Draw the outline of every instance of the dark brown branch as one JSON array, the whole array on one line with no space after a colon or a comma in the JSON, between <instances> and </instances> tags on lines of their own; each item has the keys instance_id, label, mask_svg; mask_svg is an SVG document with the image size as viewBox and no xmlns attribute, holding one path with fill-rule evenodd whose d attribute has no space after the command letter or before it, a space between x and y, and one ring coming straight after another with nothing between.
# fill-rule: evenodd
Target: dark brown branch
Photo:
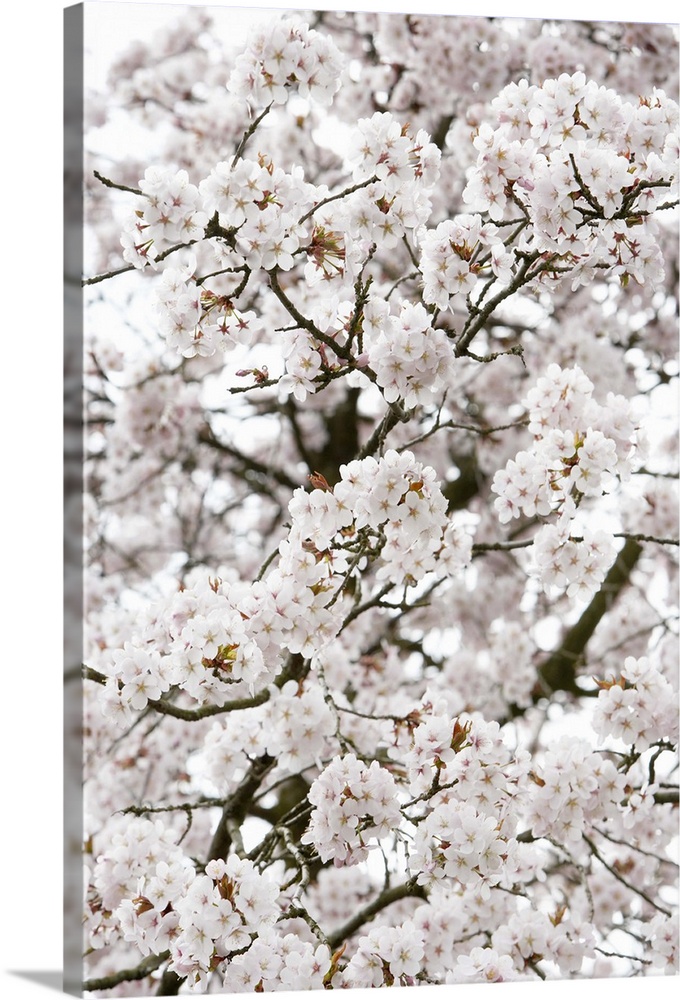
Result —
<instances>
[{"instance_id":1,"label":"dark brown branch","mask_svg":"<svg viewBox=\"0 0 680 1000\"><path fill-rule=\"evenodd\" d=\"M218 714L255 707L268 701L270 696L268 688L248 698L237 699L227 702L222 705L205 705L197 709L185 709L163 699L149 700L147 709L152 709L158 713L171 716L186 721L197 721ZM105 675L87 666L82 667L82 678L92 680L100 684L106 684L109 678Z\"/></svg>"},{"instance_id":2,"label":"dark brown branch","mask_svg":"<svg viewBox=\"0 0 680 1000\"><path fill-rule=\"evenodd\" d=\"M490 551L510 551L528 547L532 545L534 540L531 539L520 541L512 541L489 543L477 543L473 544L472 549L473 555L481 554Z\"/></svg>"},{"instance_id":3,"label":"dark brown branch","mask_svg":"<svg viewBox=\"0 0 680 1000\"><path fill-rule=\"evenodd\" d=\"M266 115L267 115L273 105L272 101L252 123L246 131L240 141L231 163L231 168L233 169L242 155L246 145L250 138Z\"/></svg>"},{"instance_id":4,"label":"dark brown branch","mask_svg":"<svg viewBox=\"0 0 680 1000\"><path fill-rule=\"evenodd\" d=\"M639 533L625 533L615 533L614 537L620 537L639 542L649 542L663 545L680 546L680 540L675 538L670 538L660 537Z\"/></svg>"},{"instance_id":5,"label":"dark brown branch","mask_svg":"<svg viewBox=\"0 0 680 1000\"><path fill-rule=\"evenodd\" d=\"M132 263L96 276L82 280L81 286L92 285L116 276L120 274L129 272L136 269Z\"/></svg>"},{"instance_id":6,"label":"dark brown branch","mask_svg":"<svg viewBox=\"0 0 680 1000\"><path fill-rule=\"evenodd\" d=\"M589 641L603 616L613 605L619 594L629 581L630 575L642 554L642 547L635 539L629 538L625 542L601 587L579 619L569 630L557 649L551 653L539 669L540 678L545 686L551 691L563 690L575 694L580 694L575 682L577 666Z\"/></svg>"},{"instance_id":7,"label":"dark brown branch","mask_svg":"<svg viewBox=\"0 0 680 1000\"><path fill-rule=\"evenodd\" d=\"M655 792L653 797L656 804L671 804L677 806L680 801L680 789L676 788Z\"/></svg>"},{"instance_id":8,"label":"dark brown branch","mask_svg":"<svg viewBox=\"0 0 680 1000\"><path fill-rule=\"evenodd\" d=\"M449 130L455 119L455 114L450 114L442 117L439 121L431 136L431 141L443 152L445 143Z\"/></svg>"},{"instance_id":9,"label":"dark brown branch","mask_svg":"<svg viewBox=\"0 0 680 1000\"><path fill-rule=\"evenodd\" d=\"M392 903L405 898L410 897L427 900L427 895L425 890L414 878L404 883L385 890L374 900L358 912L343 925L334 932L328 936L329 946L334 949L338 947L360 928L363 924Z\"/></svg>"},{"instance_id":10,"label":"dark brown branch","mask_svg":"<svg viewBox=\"0 0 680 1000\"><path fill-rule=\"evenodd\" d=\"M529 275L530 268L539 258L538 251L527 255L520 265L512 281L487 302L484 308L477 310L470 318L469 322L456 343L454 350L455 356L460 357L466 355L471 342L500 302L507 298L533 278L535 274Z\"/></svg>"},{"instance_id":11,"label":"dark brown branch","mask_svg":"<svg viewBox=\"0 0 680 1000\"><path fill-rule=\"evenodd\" d=\"M107 683L108 677L102 673L83 664L82 671L82 675L83 679L92 680L104 686Z\"/></svg>"},{"instance_id":12,"label":"dark brown branch","mask_svg":"<svg viewBox=\"0 0 680 1000\"><path fill-rule=\"evenodd\" d=\"M158 996L173 996L177 995L181 986L184 982L186 977L181 978L174 972L170 970L166 970L163 974L158 988L155 995Z\"/></svg>"},{"instance_id":13,"label":"dark brown branch","mask_svg":"<svg viewBox=\"0 0 680 1000\"><path fill-rule=\"evenodd\" d=\"M318 209L327 204L343 198L348 195L356 191L366 187L373 183L377 182L378 178L376 174L366 180L344 189L344 190L321 200L317 203L304 215L297 221L300 225L313 215Z\"/></svg>"},{"instance_id":14,"label":"dark brown branch","mask_svg":"<svg viewBox=\"0 0 680 1000\"><path fill-rule=\"evenodd\" d=\"M131 814L137 816L143 816L151 814L182 811L186 813L198 808L211 808L224 805L224 799L217 798L203 798L195 802L153 807L148 805L144 806L131 805L120 810L121 815Z\"/></svg>"},{"instance_id":15,"label":"dark brown branch","mask_svg":"<svg viewBox=\"0 0 680 1000\"><path fill-rule=\"evenodd\" d=\"M197 721L215 715L233 711L238 711L264 704L270 697L269 689L265 689L259 693L248 698L237 699L227 702L222 705L205 705L198 709L184 709L162 699L156 700L149 700L148 706L161 714L169 715L184 721Z\"/></svg>"},{"instance_id":16,"label":"dark brown branch","mask_svg":"<svg viewBox=\"0 0 680 1000\"><path fill-rule=\"evenodd\" d=\"M243 453L233 446L217 439L210 427L206 427L199 432L198 438L200 442L207 445L232 457L246 469L268 479L274 479L278 484L294 491L302 484L293 480L282 471L267 465L250 456Z\"/></svg>"},{"instance_id":17,"label":"dark brown branch","mask_svg":"<svg viewBox=\"0 0 680 1000\"><path fill-rule=\"evenodd\" d=\"M482 356L474 353L466 349L464 356L480 363L489 363L501 357L510 355L520 357L524 364L523 351L522 345L516 345L507 350L495 352Z\"/></svg>"},{"instance_id":18,"label":"dark brown branch","mask_svg":"<svg viewBox=\"0 0 680 1000\"><path fill-rule=\"evenodd\" d=\"M276 765L276 759L265 753L253 761L248 772L235 791L226 801L220 820L213 836L208 855L208 860L226 858L233 841L233 831L239 828L246 816L253 797L266 775ZM274 682L279 689L288 679L301 680L309 670L309 661L305 660L300 653L290 655L285 669Z\"/></svg>"},{"instance_id":19,"label":"dark brown branch","mask_svg":"<svg viewBox=\"0 0 680 1000\"><path fill-rule=\"evenodd\" d=\"M279 378L270 379L260 378L255 384L240 386L234 386L229 388L230 394L235 394L244 393L261 389L278 384Z\"/></svg>"},{"instance_id":20,"label":"dark brown branch","mask_svg":"<svg viewBox=\"0 0 680 1000\"><path fill-rule=\"evenodd\" d=\"M300 312L281 287L276 270L269 271L271 289L289 314L296 322L299 328L306 330L320 343L324 344L332 350L339 357L348 362L354 362L350 350L324 333L309 319Z\"/></svg>"},{"instance_id":21,"label":"dark brown branch","mask_svg":"<svg viewBox=\"0 0 680 1000\"><path fill-rule=\"evenodd\" d=\"M120 268L89 278L83 279L81 283L84 286L96 284L109 278L134 270L138 270L133 263ZM170 255L180 249L194 245L197 241L192 239L190 242L177 244L167 249L161 253L155 258L155 262L162 261Z\"/></svg>"},{"instance_id":22,"label":"dark brown branch","mask_svg":"<svg viewBox=\"0 0 680 1000\"><path fill-rule=\"evenodd\" d=\"M404 410L402 406L397 402L389 404L388 409L380 424L376 426L371 436L358 453L357 458L362 459L372 455L377 450L381 449L385 439L390 430L399 422L408 422L410 418L410 413Z\"/></svg>"},{"instance_id":23,"label":"dark brown branch","mask_svg":"<svg viewBox=\"0 0 680 1000\"><path fill-rule=\"evenodd\" d=\"M296 448L300 457L307 467L311 475L320 463L309 453L297 416L297 410L293 396L289 395L283 405L282 410L289 422ZM324 475L325 471L321 470Z\"/></svg>"},{"instance_id":24,"label":"dark brown branch","mask_svg":"<svg viewBox=\"0 0 680 1000\"><path fill-rule=\"evenodd\" d=\"M98 170L94 170L94 176L106 187L119 190L140 196L144 193L140 189L134 188L114 182L102 175Z\"/></svg>"},{"instance_id":25,"label":"dark brown branch","mask_svg":"<svg viewBox=\"0 0 680 1000\"><path fill-rule=\"evenodd\" d=\"M123 982L140 980L145 978L162 965L170 956L170 952L166 951L158 955L151 955L146 958L137 966L131 969L122 970L103 977L84 981L82 987L85 992L111 989Z\"/></svg>"},{"instance_id":26,"label":"dark brown branch","mask_svg":"<svg viewBox=\"0 0 680 1000\"><path fill-rule=\"evenodd\" d=\"M276 764L276 759L268 755L264 754L253 762L246 776L229 799L223 810L221 818L213 836L208 855L208 860L226 857L232 842L230 828L234 822L239 823L245 819L250 801L268 772Z\"/></svg>"},{"instance_id":27,"label":"dark brown branch","mask_svg":"<svg viewBox=\"0 0 680 1000\"><path fill-rule=\"evenodd\" d=\"M185 709L163 699L149 700L146 711L151 709L161 714L168 715L186 721L198 721L219 714L255 707L269 701L271 691L267 688L248 698L234 699L221 705L209 704L196 709ZM290 656L285 668L273 683L280 688L290 679L299 679L301 666L304 662L298 653ZM87 666L83 666L83 677L104 685L108 679L105 675Z\"/></svg>"},{"instance_id":28,"label":"dark brown branch","mask_svg":"<svg viewBox=\"0 0 680 1000\"><path fill-rule=\"evenodd\" d=\"M604 218L604 210L585 183L579 171L573 154L569 153L569 158L575 178L579 186L581 193L590 206L591 206L600 218Z\"/></svg>"}]
</instances>

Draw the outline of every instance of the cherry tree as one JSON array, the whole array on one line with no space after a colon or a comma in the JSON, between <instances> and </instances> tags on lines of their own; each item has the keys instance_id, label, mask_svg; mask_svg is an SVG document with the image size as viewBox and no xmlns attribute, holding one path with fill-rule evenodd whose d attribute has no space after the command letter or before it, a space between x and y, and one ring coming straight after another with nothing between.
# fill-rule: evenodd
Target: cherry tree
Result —
<instances>
[{"instance_id":1,"label":"cherry tree","mask_svg":"<svg viewBox=\"0 0 680 1000\"><path fill-rule=\"evenodd\" d=\"M678 967L677 864L677 547L678 112L677 33L666 25L345 12L254 12L248 36L234 41L209 7L184 10L150 42L130 45L86 103L86 624L84 666L84 988L88 996L173 995L676 974Z\"/></svg>"}]
</instances>

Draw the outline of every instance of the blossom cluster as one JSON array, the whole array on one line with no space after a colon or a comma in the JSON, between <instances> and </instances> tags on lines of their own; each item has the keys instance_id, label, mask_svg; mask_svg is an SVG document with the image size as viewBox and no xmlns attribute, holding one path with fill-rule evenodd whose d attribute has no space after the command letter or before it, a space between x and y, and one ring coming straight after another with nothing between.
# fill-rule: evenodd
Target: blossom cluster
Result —
<instances>
[{"instance_id":1,"label":"blossom cluster","mask_svg":"<svg viewBox=\"0 0 680 1000\"><path fill-rule=\"evenodd\" d=\"M553 362L523 400L529 419L528 428L535 438L531 450L521 452L495 475L491 488L498 496L495 505L500 521L504 523L521 514L530 517L537 515L544 516L563 505L568 497L598 497L611 490L616 477L627 477L631 471L638 429L629 402L624 397L608 393L606 404L599 404L593 397L593 383L578 366L563 369Z\"/></svg>"},{"instance_id":2,"label":"blossom cluster","mask_svg":"<svg viewBox=\"0 0 680 1000\"><path fill-rule=\"evenodd\" d=\"M296 773L315 764L326 752L329 738L335 734L335 721L332 711L325 702L321 689L313 683L289 680L279 687L272 684L268 690L269 698L266 703L227 714L222 722L215 722L206 735L199 756L202 771L221 796L236 790L246 773L253 757L267 754L276 760L277 774Z\"/></svg>"},{"instance_id":3,"label":"blossom cluster","mask_svg":"<svg viewBox=\"0 0 680 1000\"><path fill-rule=\"evenodd\" d=\"M437 180L440 151L422 130L414 137L387 113L360 120L355 129L349 157L357 161L353 175L359 179L358 190L348 189L344 205L313 221L314 208L327 200L328 188L307 183L301 166L286 172L263 156L218 162L197 187L188 183L187 172L151 167L140 186L146 198L122 237L125 258L139 268L155 263L162 250L202 240L220 265L217 274L231 276L233 292L215 291L197 276L195 255L179 266L164 269L156 294L161 331L169 346L185 357L208 356L237 344L250 344L259 325L254 312L241 310L233 299L245 289L250 273L260 269L290 271L301 253L306 258L305 277L309 284L352 275L357 244L347 239L348 232L364 241L367 249L378 233L382 248L394 247L407 230L423 226L432 210L429 195ZM379 367L378 381L393 399L402 391L413 405L431 398L426 376L433 374L438 387L448 376L452 355L444 334L431 328L424 315L386 324L392 328L374 345L370 356ZM323 358L318 345L300 331L292 338L284 338L287 374L280 386L303 398L307 391L315 391L314 380L321 370ZM411 331L424 334L417 372L404 371L396 381L387 354L396 347L403 355L404 368L412 358Z\"/></svg>"},{"instance_id":4,"label":"blossom cluster","mask_svg":"<svg viewBox=\"0 0 680 1000\"><path fill-rule=\"evenodd\" d=\"M596 823L614 815L625 794L626 776L617 770L612 761L593 751L587 740L564 735L546 753L542 765L533 771L531 777L537 787L531 798L530 821L535 835L553 837L557 842L569 845L579 844L584 834Z\"/></svg>"},{"instance_id":5,"label":"blossom cluster","mask_svg":"<svg viewBox=\"0 0 680 1000\"><path fill-rule=\"evenodd\" d=\"M287 272L294 265L293 255L312 233L313 223L300 221L328 191L324 186L318 188L305 181L302 167L293 167L289 173L261 156L257 161L244 158L234 162L220 161L198 187L207 214L212 218L216 212L220 226L228 232L235 232L235 242L232 252L221 246L222 266L243 267L245 263L251 270L278 268Z\"/></svg>"},{"instance_id":6,"label":"blossom cluster","mask_svg":"<svg viewBox=\"0 0 680 1000\"><path fill-rule=\"evenodd\" d=\"M463 304L469 294L473 292L480 277L497 278L502 284L509 284L513 276L512 267L514 258L506 248L499 228L493 222L485 222L480 214L461 214L438 224L435 229L426 231L421 240L421 252L420 269L423 279L423 298L426 303L434 305L441 310L455 307L456 302Z\"/></svg>"},{"instance_id":7,"label":"blossom cluster","mask_svg":"<svg viewBox=\"0 0 680 1000\"><path fill-rule=\"evenodd\" d=\"M509 954L499 954L495 948L477 946L471 950L469 954L459 956L455 967L447 977L447 982L451 983L472 980L484 982L503 982L514 981L520 977Z\"/></svg>"},{"instance_id":8,"label":"blossom cluster","mask_svg":"<svg viewBox=\"0 0 680 1000\"><path fill-rule=\"evenodd\" d=\"M266 729L263 724L264 707L256 706L245 711L229 713L225 716L224 722L214 722L206 734L201 748L197 756L197 762L206 779L219 795L228 795L236 789L246 774L253 756L264 754L266 749Z\"/></svg>"},{"instance_id":9,"label":"blossom cluster","mask_svg":"<svg viewBox=\"0 0 680 1000\"><path fill-rule=\"evenodd\" d=\"M647 926L645 933L646 939L651 943L652 951L652 961L655 967L660 968L666 975L676 975L678 966L678 954L680 947L680 931L677 911L669 917L661 913L656 914Z\"/></svg>"},{"instance_id":10,"label":"blossom cluster","mask_svg":"<svg viewBox=\"0 0 680 1000\"><path fill-rule=\"evenodd\" d=\"M395 247L409 231L418 230L426 224L432 208L430 196L439 175L440 150L422 129L414 136L389 113L376 113L369 119L360 119L351 134L348 154L356 184L319 214L310 238L302 248L308 259L303 273L308 286L352 278L373 243L385 251ZM362 311L362 326L369 335L361 360L375 367L378 382L390 402L403 395L409 407L429 401L448 377L453 354L443 332L432 329L423 308L406 303L399 319L390 317L386 302L372 296ZM284 337L285 374L278 385L301 400L316 389L315 380L330 363L321 345L302 331ZM349 304L336 298L315 308L315 320L323 332L334 326L333 336L344 341ZM316 197L322 208L325 192L318 188Z\"/></svg>"},{"instance_id":11,"label":"blossom cluster","mask_svg":"<svg viewBox=\"0 0 680 1000\"><path fill-rule=\"evenodd\" d=\"M635 106L579 72L547 80L540 86L523 81L509 84L491 105L498 115L498 125L481 124L474 142L480 154L463 196L477 210L486 210L496 221L503 218L509 206L521 206L531 225L524 249L568 259L573 265L572 287L592 281L598 267L606 267L625 283L632 277L639 283L658 280L663 272L655 225L647 214L664 202L672 185L678 182L677 144L678 106L660 90Z\"/></svg>"},{"instance_id":12,"label":"blossom cluster","mask_svg":"<svg viewBox=\"0 0 680 1000\"><path fill-rule=\"evenodd\" d=\"M327 484L308 493L301 489L295 491L289 507L294 520L290 535L311 542L320 553L328 549L339 532L347 536L357 533L363 534L365 551L368 555L379 556L381 564L377 573L378 578L398 583L419 580L428 572L437 570L437 555L444 552L443 572L449 566L462 567L469 559L471 544L463 541L461 529L449 527L446 511L446 502L437 483L434 469L417 462L410 451L397 452L390 449L379 460L369 457L340 467L341 480L331 490Z\"/></svg>"},{"instance_id":13,"label":"blossom cluster","mask_svg":"<svg viewBox=\"0 0 680 1000\"><path fill-rule=\"evenodd\" d=\"M281 352L285 363L285 374L279 379L278 386L283 393L292 394L299 402L304 402L308 394L314 394L318 387L316 381L322 374L326 357L319 345L303 331L287 331L282 334Z\"/></svg>"},{"instance_id":14,"label":"blossom cluster","mask_svg":"<svg viewBox=\"0 0 680 1000\"><path fill-rule=\"evenodd\" d=\"M677 693L671 684L647 657L627 657L624 662L620 677L614 680L601 682L593 719L593 727L600 737L613 736L641 751L658 741L668 740L677 744L678 733Z\"/></svg>"},{"instance_id":15,"label":"blossom cluster","mask_svg":"<svg viewBox=\"0 0 680 1000\"><path fill-rule=\"evenodd\" d=\"M313 239L314 226L310 220L302 221L327 191L305 182L302 168L295 168L289 173L267 161L242 158L234 162L220 161L198 185L197 194L205 226L208 219L216 220L223 239L207 241L219 266L218 274L241 278L240 289L233 285L230 292L216 291L196 276L196 258L191 256L184 265L166 269L156 293L161 330L169 345L185 356L214 354L218 348L225 350L237 343L250 344L259 325L255 313L237 307L234 297L246 287L249 271L276 268L286 271L294 266L294 254ZM193 239L203 239L208 231L201 230Z\"/></svg>"},{"instance_id":16,"label":"blossom cluster","mask_svg":"<svg viewBox=\"0 0 680 1000\"><path fill-rule=\"evenodd\" d=\"M333 860L336 866L357 864L368 856L371 840L379 841L398 827L401 818L397 786L391 773L374 760L368 766L351 753L336 758L323 770L310 789L308 800L314 807L308 827L301 839L303 844L312 844L322 861Z\"/></svg>"},{"instance_id":17,"label":"blossom cluster","mask_svg":"<svg viewBox=\"0 0 680 1000\"><path fill-rule=\"evenodd\" d=\"M126 642L122 650L114 650L102 706L104 713L122 725L131 720L131 710L140 710L174 685L185 692L196 702L223 704L233 693L233 686L242 684L251 689L257 680L268 675L263 652L237 606L238 594L231 594L229 586L214 580L212 584L178 592L164 609L164 615L135 643ZM153 635L163 651L148 649L148 638Z\"/></svg>"},{"instance_id":18,"label":"blossom cluster","mask_svg":"<svg viewBox=\"0 0 680 1000\"><path fill-rule=\"evenodd\" d=\"M257 937L245 953L234 956L224 969L223 986L225 992L236 993L246 992L250 993L281 989L293 991L322 989L332 971L331 953L326 944L314 944L301 938L296 934L282 934L274 928L265 925L258 929Z\"/></svg>"},{"instance_id":19,"label":"blossom cluster","mask_svg":"<svg viewBox=\"0 0 680 1000\"><path fill-rule=\"evenodd\" d=\"M421 930L410 919L396 926L378 926L359 938L356 950L343 972L342 983L352 988L365 988L398 985L408 986L415 985L415 977L421 968L426 949L426 940Z\"/></svg>"},{"instance_id":20,"label":"blossom cluster","mask_svg":"<svg viewBox=\"0 0 680 1000\"><path fill-rule=\"evenodd\" d=\"M522 402L528 412L528 427L534 438L532 448L520 452L495 474L491 488L497 495L494 505L502 524L520 516L544 518L555 512L559 513L558 524L544 524L535 535L534 550L537 575L547 589L554 585L566 588L569 595L588 596L602 581L615 551L612 536L603 530L585 528L582 541L574 542L570 536L572 523L582 499L599 497L611 491L617 479L626 479L632 470L638 448L638 424L629 401L622 396L609 393L603 405L594 399L592 382L578 366L563 369L553 362Z\"/></svg>"},{"instance_id":21,"label":"blossom cluster","mask_svg":"<svg viewBox=\"0 0 680 1000\"><path fill-rule=\"evenodd\" d=\"M488 895L491 885L517 883L528 877L534 863L532 847L517 842L514 836L521 803L526 793L528 778L528 757L523 753L512 754L505 745L497 723L488 723L477 717L452 718L444 703L426 704L415 716L422 719L413 729L409 748L401 756L408 775L410 791L414 797L409 804L421 811L409 857L409 867L419 882L427 886L456 883Z\"/></svg>"},{"instance_id":22,"label":"blossom cluster","mask_svg":"<svg viewBox=\"0 0 680 1000\"><path fill-rule=\"evenodd\" d=\"M430 403L452 381L454 356L451 342L444 331L431 327L431 318L422 305L402 301L397 315L391 314L388 302L371 296L364 308L364 341L369 363L376 374L377 383L383 390L384 397L389 403L401 398L407 408Z\"/></svg>"},{"instance_id":23,"label":"blossom cluster","mask_svg":"<svg viewBox=\"0 0 680 1000\"><path fill-rule=\"evenodd\" d=\"M122 900L116 912L124 939L134 942L143 954L170 951L170 969L186 980L192 991L205 992L209 975L232 953L249 947L253 933L275 923L279 913L278 900L280 888L272 873L260 873L251 861L232 855L227 861L211 860L202 875L178 863L171 867L162 862L157 865L153 876L145 875L138 880L135 897Z\"/></svg>"},{"instance_id":24,"label":"blossom cluster","mask_svg":"<svg viewBox=\"0 0 680 1000\"><path fill-rule=\"evenodd\" d=\"M327 550L322 553L304 544L305 538L293 525L290 534L279 546L280 557L278 569L268 575L263 588L253 588L253 593L258 595L252 604L254 615L253 626L264 631L270 651L277 652L276 635L282 633L279 646L308 657L320 652L339 632L348 609L340 575L348 571L347 558L342 551Z\"/></svg>"},{"instance_id":25,"label":"blossom cluster","mask_svg":"<svg viewBox=\"0 0 680 1000\"><path fill-rule=\"evenodd\" d=\"M384 184L386 197L391 197L402 191L409 182L418 181L424 190L432 189L438 178L441 152L423 129L414 136L410 134L409 126L401 126L390 112L377 112L369 119L360 119L353 133L348 154L350 163L354 163L353 177L355 181L360 182L374 177Z\"/></svg>"},{"instance_id":26,"label":"blossom cluster","mask_svg":"<svg viewBox=\"0 0 680 1000\"><path fill-rule=\"evenodd\" d=\"M591 923L559 912L555 915L550 915L540 910L527 907L516 911L511 922L503 925L493 932L491 939L492 948L503 957L510 956L513 962L516 976L535 962L543 960L549 955L549 961L556 964L561 975L567 976L581 970L584 959L593 957L596 937Z\"/></svg>"},{"instance_id":27,"label":"blossom cluster","mask_svg":"<svg viewBox=\"0 0 680 1000\"><path fill-rule=\"evenodd\" d=\"M308 97L324 106L329 106L341 84L342 56L331 38L293 19L273 19L252 31L245 50L236 60L228 85L230 91L260 107L271 103L282 104L286 102L291 89L295 88L302 97Z\"/></svg>"},{"instance_id":28,"label":"blossom cluster","mask_svg":"<svg viewBox=\"0 0 680 1000\"><path fill-rule=\"evenodd\" d=\"M144 646L126 642L121 650L116 650L113 655L112 670L106 685L106 691L101 700L102 712L113 721L122 726L128 724L132 717L132 710L141 710L147 707L148 702L157 700L171 686L167 668L168 664L164 663L158 651L149 649Z\"/></svg>"},{"instance_id":29,"label":"blossom cluster","mask_svg":"<svg viewBox=\"0 0 680 1000\"><path fill-rule=\"evenodd\" d=\"M515 869L520 867L514 856L516 841L508 839L502 832L502 823L496 815L480 812L472 802L454 799L438 802L418 826L409 862L412 872L422 884L430 884L435 881L454 880L465 886L480 887L485 891L503 881L513 882Z\"/></svg>"},{"instance_id":30,"label":"blossom cluster","mask_svg":"<svg viewBox=\"0 0 680 1000\"><path fill-rule=\"evenodd\" d=\"M190 183L187 170L174 171L171 167L148 167L140 184L140 189L144 197L140 207L130 219L121 238L124 259L140 269L148 265L158 267L156 260L160 252L175 244L187 243L201 237L209 218L202 208L198 188Z\"/></svg>"},{"instance_id":31,"label":"blossom cluster","mask_svg":"<svg viewBox=\"0 0 680 1000\"><path fill-rule=\"evenodd\" d=\"M427 223L432 209L431 197L439 176L441 152L422 128L413 136L408 125L401 125L390 112L377 112L370 118L360 119L352 130L349 141L348 157L358 189L348 196L344 227L347 233L387 250L394 248L407 234L407 230L418 230Z\"/></svg>"},{"instance_id":32,"label":"blossom cluster","mask_svg":"<svg viewBox=\"0 0 680 1000\"><path fill-rule=\"evenodd\" d=\"M303 686L292 680L285 683L269 704L266 719L267 735L267 753L277 759L277 767L295 774L321 758L326 742L335 732L335 721L332 711L325 701L321 688L315 685Z\"/></svg>"},{"instance_id":33,"label":"blossom cluster","mask_svg":"<svg viewBox=\"0 0 680 1000\"><path fill-rule=\"evenodd\" d=\"M671 435L646 443L643 418L675 377L677 298L667 282L679 263L670 221L678 191L678 114L668 56L677 40L665 29L511 21L325 12L310 27L286 15L256 27L240 57L220 54L203 15L166 37L153 68L150 48L133 51L115 70L118 91L160 143L151 168L118 156L110 183L137 199L126 231L90 180L103 271L86 284L125 272L150 289L159 328L130 368L125 339L96 337L89 348L88 647L85 672L86 789L84 930L91 978L86 993L164 988L174 975L181 994L343 989L678 971L677 924L673 893L677 801L672 758L678 738L674 598L677 446ZM95 309L108 308L98 283ZM572 718L593 730L574 734Z\"/></svg>"},{"instance_id":34,"label":"blossom cluster","mask_svg":"<svg viewBox=\"0 0 680 1000\"><path fill-rule=\"evenodd\" d=\"M159 329L168 347L187 358L197 356L210 357L218 350L226 351L238 344L250 345L260 327L255 312L238 309L229 295L216 293L204 286L199 286L195 279L196 261L193 256L182 267L169 267L163 270L155 291Z\"/></svg>"},{"instance_id":35,"label":"blossom cluster","mask_svg":"<svg viewBox=\"0 0 680 1000\"><path fill-rule=\"evenodd\" d=\"M603 580L616 555L616 545L610 533L603 529L584 528L582 534L575 539L570 536L571 521L563 515L558 524L544 524L535 535L532 548L533 565L532 570L546 591L550 592L553 587L565 591L568 596L586 600L592 595Z\"/></svg>"},{"instance_id":36,"label":"blossom cluster","mask_svg":"<svg viewBox=\"0 0 680 1000\"><path fill-rule=\"evenodd\" d=\"M96 857L90 880L91 889L87 903L85 929L89 946L100 950L118 935L117 924L110 918L125 899L134 897L140 879L144 879L153 866L159 889L162 882L167 882L172 872L178 886L184 886L184 866L182 851L177 847L175 834L159 820L153 822L147 819L128 817L110 832L106 851Z\"/></svg>"},{"instance_id":37,"label":"blossom cluster","mask_svg":"<svg viewBox=\"0 0 680 1000\"><path fill-rule=\"evenodd\" d=\"M245 585L198 574L196 581L155 606L147 626L140 625L137 637L111 652L107 664L107 680L101 703L103 714L122 727L131 721L133 711L140 711L174 686L190 696L194 704L220 704L271 683L284 664L286 652L310 654L319 651L324 634L327 641L337 634L347 609L342 596L333 601L333 573L347 568L344 555L319 559L302 545L302 538L294 533L280 544L280 561L264 580ZM302 703L325 732L327 712L310 691ZM288 742L288 752L295 755L295 739L282 728L277 738Z\"/></svg>"}]
</instances>

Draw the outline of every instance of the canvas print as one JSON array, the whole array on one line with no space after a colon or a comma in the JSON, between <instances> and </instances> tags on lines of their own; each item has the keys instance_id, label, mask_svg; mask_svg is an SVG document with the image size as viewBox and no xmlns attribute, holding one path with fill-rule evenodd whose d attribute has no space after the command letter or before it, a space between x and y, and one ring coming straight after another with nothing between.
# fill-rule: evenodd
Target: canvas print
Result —
<instances>
[{"instance_id":1,"label":"canvas print","mask_svg":"<svg viewBox=\"0 0 680 1000\"><path fill-rule=\"evenodd\" d=\"M84 421L83 663L69 678L82 688L83 799L75 850L84 875L76 912L78 989L88 998L303 991L664 976L678 973L678 426L678 29L669 24L366 12L90 3L82 5L85 58L82 276Z\"/></svg>"}]
</instances>

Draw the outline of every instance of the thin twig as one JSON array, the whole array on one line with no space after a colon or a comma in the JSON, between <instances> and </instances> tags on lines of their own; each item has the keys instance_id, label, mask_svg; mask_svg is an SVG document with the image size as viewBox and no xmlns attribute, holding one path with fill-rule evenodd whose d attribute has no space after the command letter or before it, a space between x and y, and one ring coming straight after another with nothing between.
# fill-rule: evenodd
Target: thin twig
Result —
<instances>
[{"instance_id":1,"label":"thin twig","mask_svg":"<svg viewBox=\"0 0 680 1000\"><path fill-rule=\"evenodd\" d=\"M138 269L132 263L123 267L89 278L81 280L82 286L92 285L123 273ZM161 262L170 255L178 250L194 245L198 240L192 240L186 243L181 243L173 246L160 253L155 259L155 263Z\"/></svg>"},{"instance_id":2,"label":"thin twig","mask_svg":"<svg viewBox=\"0 0 680 1000\"><path fill-rule=\"evenodd\" d=\"M349 187L338 193L329 196L321 200L317 203L312 208L298 220L298 224L302 224L314 214L318 209L327 204L343 198L348 195L368 186L379 179L374 175L366 180Z\"/></svg>"},{"instance_id":3,"label":"thin twig","mask_svg":"<svg viewBox=\"0 0 680 1000\"><path fill-rule=\"evenodd\" d=\"M666 916L670 918L672 915L671 911L657 903L642 889L633 885L625 879L623 875L607 862L603 858L593 841L584 833L583 838L590 848L593 854L597 859L618 881L631 891L638 895L651 906Z\"/></svg>"},{"instance_id":4,"label":"thin twig","mask_svg":"<svg viewBox=\"0 0 680 1000\"><path fill-rule=\"evenodd\" d=\"M106 187L134 194L140 196L144 195L140 189L131 187L118 183L112 181L102 175L96 168L94 171L94 176Z\"/></svg>"},{"instance_id":5,"label":"thin twig","mask_svg":"<svg viewBox=\"0 0 680 1000\"><path fill-rule=\"evenodd\" d=\"M244 134L238 145L231 163L231 168L233 169L241 157L248 141L266 115L267 115L273 105L272 101L251 124Z\"/></svg>"}]
</instances>

